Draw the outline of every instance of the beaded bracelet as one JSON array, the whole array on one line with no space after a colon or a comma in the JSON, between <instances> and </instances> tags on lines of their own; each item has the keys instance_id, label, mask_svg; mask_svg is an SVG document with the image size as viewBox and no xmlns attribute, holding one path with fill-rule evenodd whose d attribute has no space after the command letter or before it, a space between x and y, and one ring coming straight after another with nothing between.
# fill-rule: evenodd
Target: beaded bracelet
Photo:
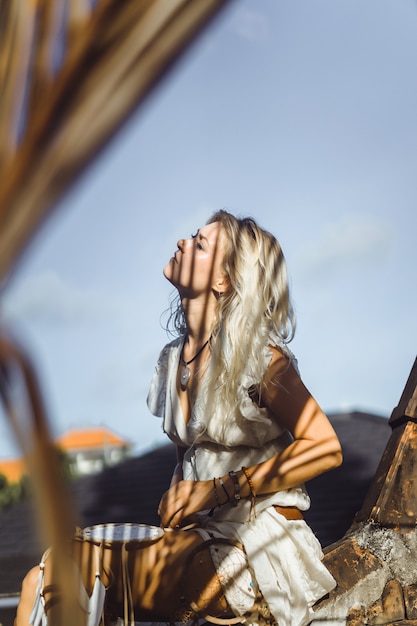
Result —
<instances>
[{"instance_id":1,"label":"beaded bracelet","mask_svg":"<svg viewBox=\"0 0 417 626\"><path fill-rule=\"evenodd\" d=\"M250 517L255 516L256 518L255 502L256 504L256 494L255 492L253 483L248 471L246 467L242 466L242 470L245 476L249 486L251 503L251 512Z\"/></svg>"},{"instance_id":2,"label":"beaded bracelet","mask_svg":"<svg viewBox=\"0 0 417 626\"><path fill-rule=\"evenodd\" d=\"M250 491L250 495L252 499L255 499L256 498L256 494L255 492L253 483L246 467L242 466L242 468L241 468L245 476L249 486Z\"/></svg>"},{"instance_id":3,"label":"beaded bracelet","mask_svg":"<svg viewBox=\"0 0 417 626\"><path fill-rule=\"evenodd\" d=\"M235 473L232 469L230 472L229 470L229 475L231 478L233 482L234 490L233 498L231 501L232 506L236 507L241 498L240 491L240 486L236 472Z\"/></svg>"},{"instance_id":4,"label":"beaded bracelet","mask_svg":"<svg viewBox=\"0 0 417 626\"><path fill-rule=\"evenodd\" d=\"M215 496L216 505L219 509L221 505L219 502L216 483L216 479L214 476L213 480L214 498ZM211 508L208 514L209 517L212 517L214 513L214 511L216 507L212 507L214 508Z\"/></svg>"},{"instance_id":5,"label":"beaded bracelet","mask_svg":"<svg viewBox=\"0 0 417 626\"><path fill-rule=\"evenodd\" d=\"M220 508L221 505L220 504L218 496L216 482L216 478L214 477L213 479L214 495L217 507Z\"/></svg>"},{"instance_id":6,"label":"beaded bracelet","mask_svg":"<svg viewBox=\"0 0 417 626\"><path fill-rule=\"evenodd\" d=\"M222 479L222 477L218 477L220 478L218 479L223 490L227 498L226 503L230 501L230 497L228 492L226 488Z\"/></svg>"}]
</instances>

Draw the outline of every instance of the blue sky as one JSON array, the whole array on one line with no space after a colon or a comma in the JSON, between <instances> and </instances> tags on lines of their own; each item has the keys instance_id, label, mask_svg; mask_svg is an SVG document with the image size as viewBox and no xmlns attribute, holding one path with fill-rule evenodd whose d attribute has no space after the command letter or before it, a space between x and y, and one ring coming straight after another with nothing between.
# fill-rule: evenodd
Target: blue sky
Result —
<instances>
[{"instance_id":1,"label":"blue sky","mask_svg":"<svg viewBox=\"0 0 417 626\"><path fill-rule=\"evenodd\" d=\"M287 258L298 325L292 348L298 358L303 379L325 410L364 410L388 416L397 403L417 353L417 265L417 1L408 0L235 0L194 46L62 202L34 240L3 294L2 319L25 344L36 361L53 430L58 435L70 427L104 424L132 441L138 453L165 441L159 422L146 409L146 394L158 354L167 339L160 317L168 305L171 290L161 271L176 248L176 241L202 225L213 211L223 207L241 215L251 215L279 238ZM0 456L15 455L5 420L0 421Z\"/></svg>"}]
</instances>

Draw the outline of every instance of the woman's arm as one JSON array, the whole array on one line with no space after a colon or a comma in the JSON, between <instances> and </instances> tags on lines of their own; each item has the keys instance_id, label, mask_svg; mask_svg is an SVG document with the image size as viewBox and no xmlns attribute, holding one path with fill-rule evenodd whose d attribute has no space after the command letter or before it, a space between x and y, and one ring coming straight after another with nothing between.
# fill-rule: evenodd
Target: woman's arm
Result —
<instances>
[{"instance_id":1,"label":"woman's arm","mask_svg":"<svg viewBox=\"0 0 417 626\"><path fill-rule=\"evenodd\" d=\"M299 485L322 473L339 466L342 461L342 453L339 440L327 417L305 386L298 374L287 358L277 348L271 348L272 358L261 388L261 400L269 409L281 426L291 432L294 440L283 452L260 464L248 469L256 493L261 494L272 493ZM245 476L239 476L242 494L247 495L248 487L245 483Z\"/></svg>"},{"instance_id":2,"label":"woman's arm","mask_svg":"<svg viewBox=\"0 0 417 626\"><path fill-rule=\"evenodd\" d=\"M247 473L251 481L253 490L258 495L264 495L295 487L326 471L338 467L342 461L341 446L336 434L328 419L303 383L300 377L287 358L277 348L271 348L272 358L261 388L261 404L266 406L281 426L291 432L294 440L284 451L257 465L247 468ZM161 501L159 511L163 525L172 527L177 526L196 512L212 508L227 501L224 491L220 487L220 481L216 481L218 502L216 501L213 480L199 481L182 481L165 493ZM251 498L250 486L244 472L239 469L236 474L239 483L241 498ZM228 474L221 477L231 499L234 492L233 479Z\"/></svg>"}]
</instances>

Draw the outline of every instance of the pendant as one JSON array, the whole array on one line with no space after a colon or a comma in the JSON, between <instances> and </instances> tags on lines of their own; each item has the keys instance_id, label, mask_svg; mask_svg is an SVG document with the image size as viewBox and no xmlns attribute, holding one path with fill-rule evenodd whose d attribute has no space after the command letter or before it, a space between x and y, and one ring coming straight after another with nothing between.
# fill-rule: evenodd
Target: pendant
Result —
<instances>
[{"instance_id":1,"label":"pendant","mask_svg":"<svg viewBox=\"0 0 417 626\"><path fill-rule=\"evenodd\" d=\"M190 378L191 373L189 368L185 365L183 365L181 370L180 377L180 382L183 387L187 387L186 386Z\"/></svg>"}]
</instances>

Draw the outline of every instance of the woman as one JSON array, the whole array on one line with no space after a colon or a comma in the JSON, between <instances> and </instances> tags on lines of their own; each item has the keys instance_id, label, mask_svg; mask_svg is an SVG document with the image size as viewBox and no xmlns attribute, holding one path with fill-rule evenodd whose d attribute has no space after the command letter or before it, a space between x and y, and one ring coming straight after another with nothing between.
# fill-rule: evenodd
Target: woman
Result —
<instances>
[{"instance_id":1,"label":"woman","mask_svg":"<svg viewBox=\"0 0 417 626\"><path fill-rule=\"evenodd\" d=\"M311 504L303 483L342 463L340 443L329 421L300 379L295 359L287 346L295 330L284 257L276 239L249 218L239 219L225 211L219 211L192 237L178 242L176 251L163 272L178 292L178 305L171 318L179 336L162 350L147 399L151 412L163 418L163 429L178 448L178 461L169 490L162 497L158 510L165 536L150 546L129 553L128 585L132 592L136 619L175 621L208 614L215 617L245 616L248 623L276 622L279 626L302 626L311 622L313 604L336 585L323 563L320 545L301 515ZM123 591L116 558L105 556L102 572L112 571L113 582L107 592L108 611L120 616ZM15 626L27 625L38 574L36 569L27 577ZM84 573L93 558L91 543L77 542L75 554L87 591L91 593L94 576ZM52 580L46 563L43 583L46 588Z\"/></svg>"}]
</instances>

